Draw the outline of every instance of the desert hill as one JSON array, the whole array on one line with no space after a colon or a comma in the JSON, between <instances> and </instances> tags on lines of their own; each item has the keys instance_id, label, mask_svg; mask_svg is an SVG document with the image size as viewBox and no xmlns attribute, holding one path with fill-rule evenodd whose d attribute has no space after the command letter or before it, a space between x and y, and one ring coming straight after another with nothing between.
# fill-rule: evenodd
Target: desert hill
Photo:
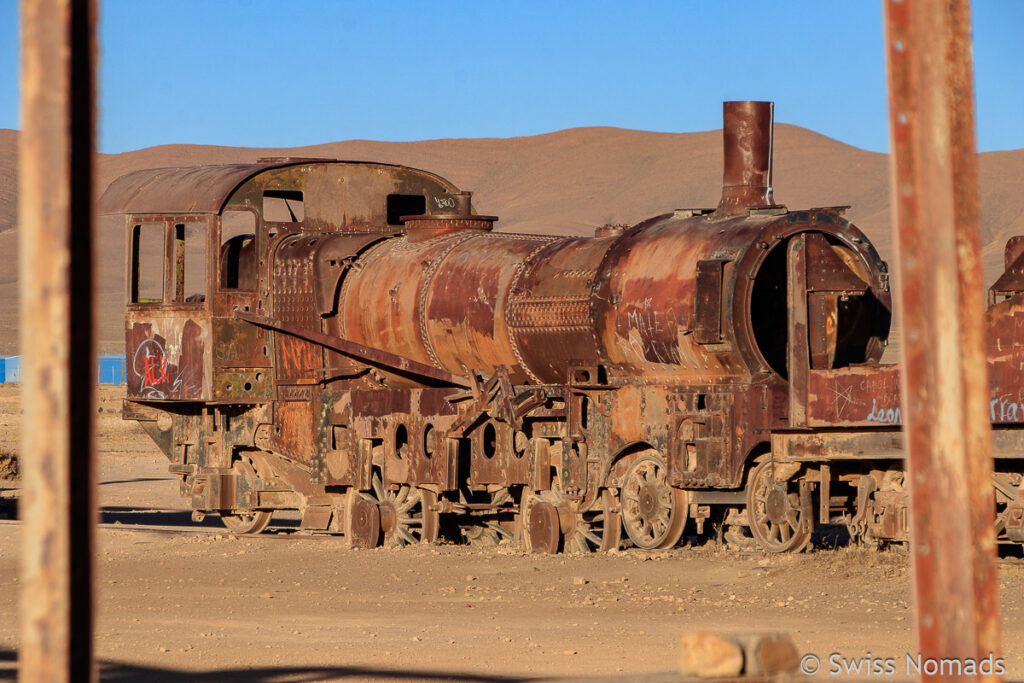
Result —
<instances>
[{"instance_id":1,"label":"desert hill","mask_svg":"<svg viewBox=\"0 0 1024 683\"><path fill-rule=\"evenodd\" d=\"M582 128L529 137L505 139L455 139L400 143L355 140L294 148L241 148L188 145L167 145L100 157L98 163L100 189L121 174L144 168L252 161L264 156L310 156L400 163L433 171L474 192L474 206L482 213L500 215L499 230L584 235L603 223L631 223L674 208L716 206L720 193L722 162L721 131L671 134L608 128ZM847 216L866 232L886 259L892 259L887 156L864 151L796 126L777 123L775 133L775 200L792 208L851 204ZM1001 272L1003 245L1009 235L1024 234L1024 150L981 154L982 216L987 284ZM0 130L0 353L17 353L17 278L16 201L17 131ZM99 342L101 351L122 352L123 254L122 224L115 218L102 218L99 230Z\"/></svg>"}]
</instances>

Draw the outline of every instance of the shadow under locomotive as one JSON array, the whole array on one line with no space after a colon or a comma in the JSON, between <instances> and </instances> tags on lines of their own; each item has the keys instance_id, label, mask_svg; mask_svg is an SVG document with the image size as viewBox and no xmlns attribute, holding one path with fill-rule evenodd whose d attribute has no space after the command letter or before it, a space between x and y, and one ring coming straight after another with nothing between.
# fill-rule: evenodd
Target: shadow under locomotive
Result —
<instances>
[{"instance_id":1,"label":"shadow under locomotive","mask_svg":"<svg viewBox=\"0 0 1024 683\"><path fill-rule=\"evenodd\" d=\"M886 266L863 233L842 217L844 207L792 211L775 203L771 186L771 103L725 103L723 198L716 209L677 210L628 226L601 226L592 237L565 238L492 232L495 217L475 214L469 194L431 173L394 165L313 159L271 159L255 164L145 170L116 179L100 201L104 212L126 215L128 396L123 417L138 420L168 458L197 519L214 512L237 534L262 531L276 509L300 510L302 529L341 532L356 546L426 542L453 526L470 542L493 543L507 537L539 552L610 550L626 542L645 549L667 548L712 522L730 541L779 552L804 549L817 526L842 526L851 538L893 542L907 539L907 494L900 437L899 368L879 364L889 331L891 300ZM996 465L993 487L1000 538L1024 543L1022 361L1024 244L1010 240L1006 272L994 288L989 312Z\"/></svg>"}]
</instances>

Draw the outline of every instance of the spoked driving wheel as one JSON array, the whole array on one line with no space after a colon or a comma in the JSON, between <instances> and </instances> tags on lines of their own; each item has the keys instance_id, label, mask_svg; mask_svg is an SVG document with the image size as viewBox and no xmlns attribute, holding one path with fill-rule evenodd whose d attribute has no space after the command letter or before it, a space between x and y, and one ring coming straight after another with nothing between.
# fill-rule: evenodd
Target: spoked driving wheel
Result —
<instances>
[{"instance_id":1,"label":"spoked driving wheel","mask_svg":"<svg viewBox=\"0 0 1024 683\"><path fill-rule=\"evenodd\" d=\"M379 509L380 527L384 537L384 546L398 547L410 544L435 542L438 538L439 520L436 494L426 490L403 485L396 489L384 488L379 473L373 472L371 491L362 493L362 497L368 502L376 503Z\"/></svg>"},{"instance_id":2,"label":"spoked driving wheel","mask_svg":"<svg viewBox=\"0 0 1024 683\"><path fill-rule=\"evenodd\" d=\"M751 534L763 550L777 553L802 551L811 539L811 532L805 529L799 494L794 483L789 480L776 481L774 463L770 460L766 460L755 467L750 475L747 488L747 516Z\"/></svg>"},{"instance_id":3,"label":"spoked driving wheel","mask_svg":"<svg viewBox=\"0 0 1024 683\"><path fill-rule=\"evenodd\" d=\"M667 481L667 470L661 458L655 455L646 455L634 462L625 475L621 494L622 522L628 536L637 547L650 550L672 548L682 536L688 514L688 496L686 491L671 487Z\"/></svg>"}]
</instances>

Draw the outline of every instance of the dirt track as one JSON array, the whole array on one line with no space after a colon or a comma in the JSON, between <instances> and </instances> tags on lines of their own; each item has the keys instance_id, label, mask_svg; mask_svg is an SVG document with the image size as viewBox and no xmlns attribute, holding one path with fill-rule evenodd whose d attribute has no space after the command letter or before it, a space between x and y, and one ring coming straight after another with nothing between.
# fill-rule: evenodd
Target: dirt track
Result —
<instances>
[{"instance_id":1,"label":"dirt track","mask_svg":"<svg viewBox=\"0 0 1024 683\"><path fill-rule=\"evenodd\" d=\"M896 657L898 677L903 677L905 653L914 653L908 562L902 553L841 549L794 556L745 555L714 544L653 554L631 550L603 556L530 556L504 545L488 551L453 545L366 551L347 550L339 539L295 536L286 529L294 520L284 519L279 533L238 540L223 533L215 517L195 526L160 453L136 427L119 421L120 392L104 388L99 406L101 530L99 534L97 651L106 678L120 680L409 680L456 677L467 681L670 671L675 667L678 638L690 629L780 630L792 633L800 649L826 658L835 651L848 658ZM1007 680L1024 680L1024 561L1006 558L1000 571ZM17 589L0 593L0 680L13 677L17 646ZM17 388L0 386L0 450L16 451L19 407ZM17 586L18 524L0 521L0 568L9 588ZM206 533L182 535L155 531L166 526L196 528Z\"/></svg>"}]
</instances>

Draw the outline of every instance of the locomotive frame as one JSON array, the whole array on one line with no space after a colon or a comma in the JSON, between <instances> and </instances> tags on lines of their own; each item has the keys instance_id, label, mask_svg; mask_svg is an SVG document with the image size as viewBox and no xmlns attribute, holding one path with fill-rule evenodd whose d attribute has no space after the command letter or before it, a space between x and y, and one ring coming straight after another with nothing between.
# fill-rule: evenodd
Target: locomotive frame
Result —
<instances>
[{"instance_id":1,"label":"locomotive frame","mask_svg":"<svg viewBox=\"0 0 1024 683\"><path fill-rule=\"evenodd\" d=\"M725 188L717 209L678 210L629 226L601 226L590 239L492 233L495 217L474 214L469 194L431 173L394 165L309 159L272 159L257 164L140 171L114 181L100 202L104 213L126 214L128 395L123 417L137 420L165 454L198 518L214 512L237 534L265 529L275 509L299 509L302 529L343 533L355 547L428 542L456 528L471 542L492 543L509 536L538 552L610 550L627 539L642 549L672 548L692 524L700 533L709 519L728 540L778 552L804 549L817 524L843 524L856 537L880 541L906 540L906 484L903 480L897 367L878 364L888 332L890 303L887 268L863 233L842 217L843 207L792 211L775 204L771 189L771 104L725 103ZM999 534L1005 539L1024 543L1024 484L1020 320L1024 319L1024 243L1010 240L1006 274L995 284L989 309Z\"/></svg>"}]
</instances>

